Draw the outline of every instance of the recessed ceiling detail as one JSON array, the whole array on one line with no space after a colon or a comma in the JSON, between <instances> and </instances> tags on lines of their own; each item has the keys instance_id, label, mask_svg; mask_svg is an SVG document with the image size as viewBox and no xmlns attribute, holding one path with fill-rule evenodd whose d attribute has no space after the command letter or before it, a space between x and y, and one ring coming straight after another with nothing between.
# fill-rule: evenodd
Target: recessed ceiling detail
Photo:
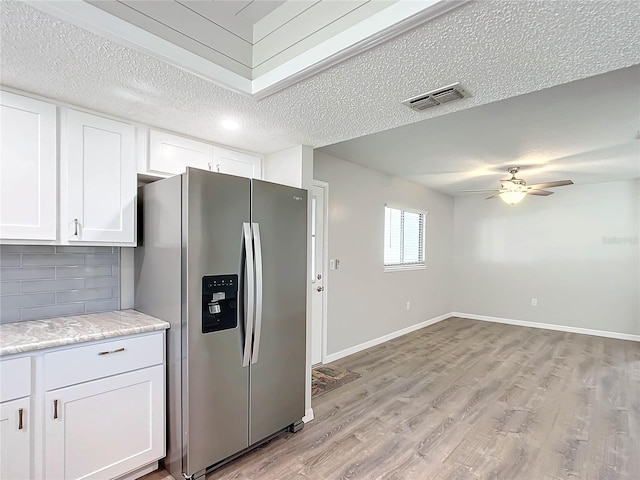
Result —
<instances>
[{"instance_id":1,"label":"recessed ceiling detail","mask_svg":"<svg viewBox=\"0 0 640 480\"><path fill-rule=\"evenodd\" d=\"M230 89L259 99L278 91L409 30L465 3L470 0L429 0L413 1L391 0L224 0L209 1L177 0L156 1L142 0L79 0L62 2L48 0L29 2L32 6L130 47L140 50Z\"/></svg>"},{"instance_id":2,"label":"recessed ceiling detail","mask_svg":"<svg viewBox=\"0 0 640 480\"><path fill-rule=\"evenodd\" d=\"M401 103L416 111L422 111L439 105L470 96L466 90L462 88L459 82L413 97L402 102Z\"/></svg>"}]
</instances>

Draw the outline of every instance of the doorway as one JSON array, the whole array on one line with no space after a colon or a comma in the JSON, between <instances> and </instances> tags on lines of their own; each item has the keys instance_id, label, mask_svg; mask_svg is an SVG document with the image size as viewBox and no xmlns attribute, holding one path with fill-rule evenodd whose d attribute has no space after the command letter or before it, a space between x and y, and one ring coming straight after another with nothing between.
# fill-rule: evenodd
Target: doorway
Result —
<instances>
[{"instance_id":1,"label":"doorway","mask_svg":"<svg viewBox=\"0 0 640 480\"><path fill-rule=\"evenodd\" d=\"M327 305L327 282L326 273L328 269L328 237L327 233L328 207L328 183L314 179L313 184L311 201L312 229L311 243L312 253L311 283L312 291L311 354L311 362L313 366L322 364L326 355L326 327Z\"/></svg>"}]
</instances>

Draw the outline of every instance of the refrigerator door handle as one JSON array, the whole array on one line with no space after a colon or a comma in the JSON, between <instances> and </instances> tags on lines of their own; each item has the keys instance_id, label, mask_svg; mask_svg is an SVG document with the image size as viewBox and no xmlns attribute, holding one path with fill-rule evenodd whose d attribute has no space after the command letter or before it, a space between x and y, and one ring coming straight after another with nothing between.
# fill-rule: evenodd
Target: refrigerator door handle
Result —
<instances>
[{"instance_id":1,"label":"refrigerator door handle","mask_svg":"<svg viewBox=\"0 0 640 480\"><path fill-rule=\"evenodd\" d=\"M254 222L252 226L254 240L255 254L255 267L256 289L255 317L256 321L255 327L252 358L251 359L251 363L253 364L257 363L261 336L262 312L263 281L262 274L262 251L259 224Z\"/></svg>"},{"instance_id":2,"label":"refrigerator door handle","mask_svg":"<svg viewBox=\"0 0 640 480\"><path fill-rule=\"evenodd\" d=\"M245 222L243 224L243 231L245 259L247 291L247 307L244 322L245 332L242 367L248 367L251 359L251 348L253 336L254 308L255 296L254 263L253 244L252 240L251 225Z\"/></svg>"}]
</instances>

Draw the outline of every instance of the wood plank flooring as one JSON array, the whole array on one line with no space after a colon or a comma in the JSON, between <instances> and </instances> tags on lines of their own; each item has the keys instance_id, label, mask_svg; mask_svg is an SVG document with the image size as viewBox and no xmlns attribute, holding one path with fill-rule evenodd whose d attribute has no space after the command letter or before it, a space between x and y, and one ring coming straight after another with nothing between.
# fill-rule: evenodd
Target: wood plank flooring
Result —
<instances>
[{"instance_id":1,"label":"wood plank flooring","mask_svg":"<svg viewBox=\"0 0 640 480\"><path fill-rule=\"evenodd\" d=\"M452 318L341 360L335 364L363 374L361 378L313 400L315 419L297 434L286 434L207 476L207 480L330 480L334 479L427 480L578 480L640 479L640 343L456 318ZM164 471L149 474L144 480L170 479Z\"/></svg>"}]
</instances>

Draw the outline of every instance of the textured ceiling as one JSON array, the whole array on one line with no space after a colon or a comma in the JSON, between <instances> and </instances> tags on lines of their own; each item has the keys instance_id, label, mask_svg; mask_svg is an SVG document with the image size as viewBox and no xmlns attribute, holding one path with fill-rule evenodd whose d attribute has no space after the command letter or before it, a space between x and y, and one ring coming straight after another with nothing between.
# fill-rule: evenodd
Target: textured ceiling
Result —
<instances>
[{"instance_id":1,"label":"textured ceiling","mask_svg":"<svg viewBox=\"0 0 640 480\"><path fill-rule=\"evenodd\" d=\"M550 0L546 1L478 1L464 5L412 31L350 59L274 95L258 101L224 89L178 69L49 16L25 4L8 1L1 1L0 81L3 85L161 128L260 153L268 153L300 144L318 147L461 110L635 64L640 63L640 4L634 0ZM398 102L414 95L458 80L474 96L424 113L413 112ZM218 122L231 116L241 124L241 129L232 133L221 128Z\"/></svg>"},{"instance_id":2,"label":"textured ceiling","mask_svg":"<svg viewBox=\"0 0 640 480\"><path fill-rule=\"evenodd\" d=\"M498 180L508 178L507 167L522 166L519 176L531 184L557 180L570 179L579 184L636 178L640 176L640 66L633 66L504 100L430 119L321 148L325 153L417 182L452 195L463 189L488 189L499 188Z\"/></svg>"}]
</instances>

